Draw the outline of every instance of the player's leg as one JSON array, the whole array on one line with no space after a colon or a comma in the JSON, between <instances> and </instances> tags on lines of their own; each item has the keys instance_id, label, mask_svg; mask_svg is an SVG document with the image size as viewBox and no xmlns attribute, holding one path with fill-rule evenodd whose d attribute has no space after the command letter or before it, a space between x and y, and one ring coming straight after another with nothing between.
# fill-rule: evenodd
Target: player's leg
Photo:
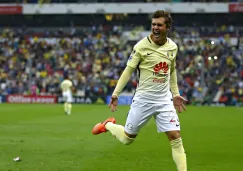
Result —
<instances>
[{"instance_id":1,"label":"player's leg","mask_svg":"<svg viewBox=\"0 0 243 171\"><path fill-rule=\"evenodd\" d=\"M71 113L72 108L72 104L69 102L65 103L67 104L67 114L70 115Z\"/></svg>"},{"instance_id":2,"label":"player's leg","mask_svg":"<svg viewBox=\"0 0 243 171\"><path fill-rule=\"evenodd\" d=\"M116 122L108 121L107 120L100 124L97 124L93 129L93 134L97 134L101 133L100 131L96 132L97 128L101 130L100 128L102 128L101 124L105 124L102 126L106 129L102 129L103 132L110 131L112 135L118 139L121 142L126 145L130 144L133 142L137 135L139 131L150 119L152 115L153 111L153 106L149 104L144 104L133 102L131 106L131 108L128 114L125 126L119 125L114 123Z\"/></svg>"},{"instance_id":3,"label":"player's leg","mask_svg":"<svg viewBox=\"0 0 243 171\"><path fill-rule=\"evenodd\" d=\"M183 145L182 139L180 135L180 131L167 131L166 134L170 142L172 149L172 156L175 163L178 171L187 171L187 161L185 151Z\"/></svg>"},{"instance_id":4,"label":"player's leg","mask_svg":"<svg viewBox=\"0 0 243 171\"><path fill-rule=\"evenodd\" d=\"M134 140L136 138L137 134L130 134L126 132L125 133L125 129L124 126L112 123L113 122L108 122L105 126L106 130L110 131L113 136L119 140L119 141L125 145L127 145L131 144Z\"/></svg>"},{"instance_id":5,"label":"player's leg","mask_svg":"<svg viewBox=\"0 0 243 171\"><path fill-rule=\"evenodd\" d=\"M67 114L70 115L72 110L72 96L71 92L68 92L67 95Z\"/></svg>"},{"instance_id":6,"label":"player's leg","mask_svg":"<svg viewBox=\"0 0 243 171\"><path fill-rule=\"evenodd\" d=\"M137 135L132 135L125 133L124 129L125 128L121 125L116 124L116 122L115 118L109 118L104 121L95 125L93 129L92 128L92 133L95 135L105 132L110 131L112 135L118 139L121 142L126 145L127 145L133 142L133 140L136 136Z\"/></svg>"},{"instance_id":7,"label":"player's leg","mask_svg":"<svg viewBox=\"0 0 243 171\"><path fill-rule=\"evenodd\" d=\"M67 113L68 109L67 96L67 95L64 91L63 93L62 96L63 94L64 104L64 111L66 115Z\"/></svg>"},{"instance_id":8,"label":"player's leg","mask_svg":"<svg viewBox=\"0 0 243 171\"><path fill-rule=\"evenodd\" d=\"M159 114L155 115L156 122L157 126L158 132L165 132L170 142L172 150L172 156L175 163L177 167L178 171L187 171L187 165L186 156L182 141L180 134L180 124L179 119L177 115L175 110L170 110L172 111L160 111Z\"/></svg>"},{"instance_id":9,"label":"player's leg","mask_svg":"<svg viewBox=\"0 0 243 171\"><path fill-rule=\"evenodd\" d=\"M68 110L68 103L66 102L64 102L64 110L67 115L68 111L67 113Z\"/></svg>"}]
</instances>

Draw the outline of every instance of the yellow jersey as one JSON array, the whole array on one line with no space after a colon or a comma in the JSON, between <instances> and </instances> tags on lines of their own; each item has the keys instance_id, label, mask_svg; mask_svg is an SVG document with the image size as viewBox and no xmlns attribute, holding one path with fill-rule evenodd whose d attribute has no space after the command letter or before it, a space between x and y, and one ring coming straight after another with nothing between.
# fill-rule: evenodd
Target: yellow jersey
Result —
<instances>
[{"instance_id":1,"label":"yellow jersey","mask_svg":"<svg viewBox=\"0 0 243 171\"><path fill-rule=\"evenodd\" d=\"M155 103L172 104L172 95L170 91L170 73L175 69L176 63L175 61L178 50L177 46L171 39L167 38L167 42L161 46L158 45L153 42L149 35L141 40L135 45L131 54L127 62L127 66L137 69L138 78L138 82L135 94L133 99L136 100Z\"/></svg>"},{"instance_id":2,"label":"yellow jersey","mask_svg":"<svg viewBox=\"0 0 243 171\"><path fill-rule=\"evenodd\" d=\"M61 86L62 91L65 92L71 91L71 87L73 86L72 82L69 80L66 79L62 81Z\"/></svg>"}]
</instances>

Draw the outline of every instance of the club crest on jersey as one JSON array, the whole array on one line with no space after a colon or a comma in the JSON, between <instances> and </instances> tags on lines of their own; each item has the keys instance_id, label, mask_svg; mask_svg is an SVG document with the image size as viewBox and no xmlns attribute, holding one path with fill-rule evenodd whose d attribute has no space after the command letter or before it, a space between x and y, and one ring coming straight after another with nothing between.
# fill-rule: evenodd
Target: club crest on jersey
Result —
<instances>
[{"instance_id":1,"label":"club crest on jersey","mask_svg":"<svg viewBox=\"0 0 243 171\"><path fill-rule=\"evenodd\" d=\"M173 58L174 52L172 51L168 51L167 54L168 59L169 58Z\"/></svg>"}]
</instances>

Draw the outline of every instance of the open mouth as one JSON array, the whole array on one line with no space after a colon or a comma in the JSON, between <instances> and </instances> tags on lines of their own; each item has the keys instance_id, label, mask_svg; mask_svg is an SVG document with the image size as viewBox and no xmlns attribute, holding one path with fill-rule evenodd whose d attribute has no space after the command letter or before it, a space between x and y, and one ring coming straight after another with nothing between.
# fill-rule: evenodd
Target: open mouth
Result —
<instances>
[{"instance_id":1,"label":"open mouth","mask_svg":"<svg viewBox=\"0 0 243 171\"><path fill-rule=\"evenodd\" d=\"M160 34L159 32L154 32L154 34L155 38L159 38Z\"/></svg>"}]
</instances>

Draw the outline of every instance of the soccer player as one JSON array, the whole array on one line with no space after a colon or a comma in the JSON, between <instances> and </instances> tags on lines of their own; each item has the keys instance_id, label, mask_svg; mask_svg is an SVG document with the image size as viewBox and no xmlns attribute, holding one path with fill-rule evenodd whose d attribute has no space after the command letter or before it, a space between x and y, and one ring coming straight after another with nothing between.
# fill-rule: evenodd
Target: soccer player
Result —
<instances>
[{"instance_id":1,"label":"soccer player","mask_svg":"<svg viewBox=\"0 0 243 171\"><path fill-rule=\"evenodd\" d=\"M72 82L68 79L68 76L65 76L64 79L61 84L62 94L65 102L64 103L64 110L67 115L70 115L71 114L72 104L72 90L73 86Z\"/></svg>"},{"instance_id":2,"label":"soccer player","mask_svg":"<svg viewBox=\"0 0 243 171\"><path fill-rule=\"evenodd\" d=\"M130 78L134 70L137 69L139 81L136 90L126 121L125 126L116 124L115 118L109 118L102 122L95 125L91 132L96 135L108 131L121 142L127 145L132 143L142 127L153 117L155 118L158 132L165 132L171 145L173 159L177 167L178 171L186 171L187 167L186 156L182 141L180 134L180 124L176 109L177 109L179 113L186 109L185 108L184 104L187 100L180 96L177 83L176 67L176 57L178 49L177 45L169 38L166 36L171 27L172 19L169 13L162 10L158 10L153 14L151 26L152 28L152 33L138 42L135 46L128 60L127 65L120 78L112 95L109 106L113 112L115 111L118 103L118 98L120 94Z\"/></svg>"}]
</instances>

